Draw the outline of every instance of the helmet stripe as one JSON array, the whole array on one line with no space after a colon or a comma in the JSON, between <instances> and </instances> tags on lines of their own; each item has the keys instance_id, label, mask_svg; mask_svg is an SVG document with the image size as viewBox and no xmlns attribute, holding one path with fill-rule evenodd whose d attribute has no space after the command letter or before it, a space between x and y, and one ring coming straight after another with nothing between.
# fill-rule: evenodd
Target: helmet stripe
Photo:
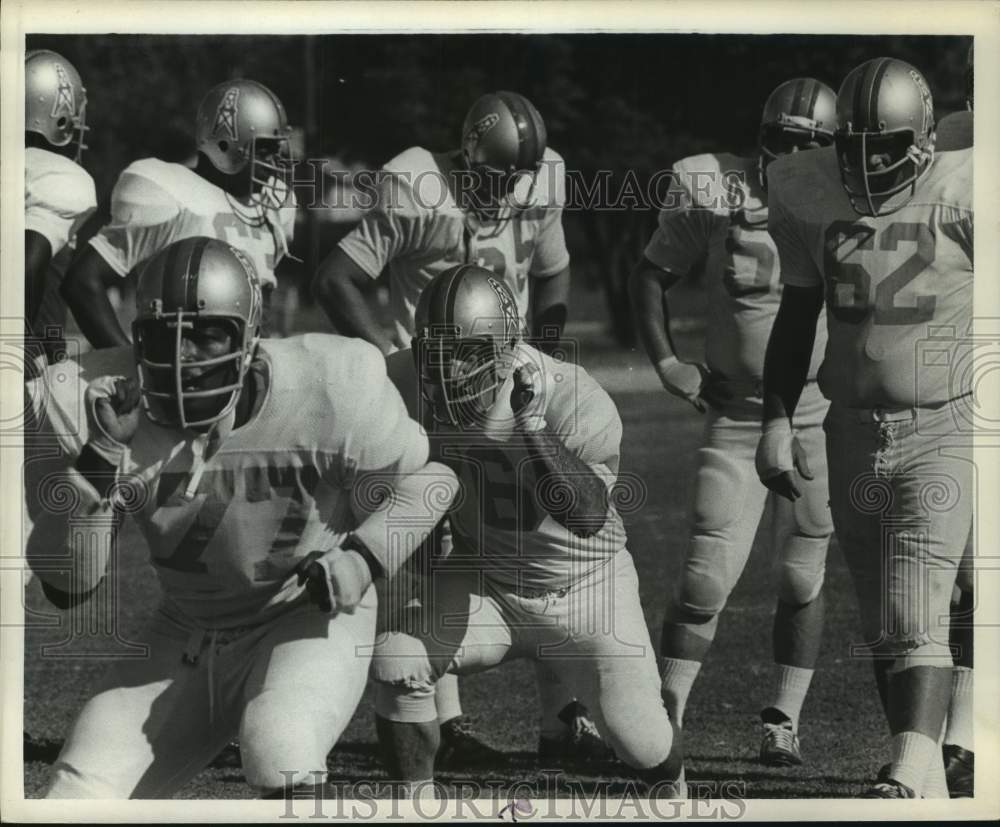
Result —
<instances>
[{"instance_id":1,"label":"helmet stripe","mask_svg":"<svg viewBox=\"0 0 1000 827\"><path fill-rule=\"evenodd\" d=\"M457 267L453 270L449 279L443 286L445 311L444 318L447 323L451 324L455 317L455 305L457 300L458 288L461 283L463 275L468 265L462 265Z\"/></svg>"},{"instance_id":2,"label":"helmet stripe","mask_svg":"<svg viewBox=\"0 0 1000 827\"><path fill-rule=\"evenodd\" d=\"M167 252L161 268L161 298L163 310L167 312L173 311L176 305L181 303L181 296L177 296L173 279L169 278L169 274L177 272L177 265L183 244L177 243L167 248Z\"/></svg>"},{"instance_id":3,"label":"helmet stripe","mask_svg":"<svg viewBox=\"0 0 1000 827\"><path fill-rule=\"evenodd\" d=\"M805 88L805 81L802 79L798 79L795 86L789 113L788 114L794 116L798 116L809 113L803 113L803 100Z\"/></svg>"},{"instance_id":4,"label":"helmet stripe","mask_svg":"<svg viewBox=\"0 0 1000 827\"><path fill-rule=\"evenodd\" d=\"M515 94L500 92L497 97L508 107L518 129L518 155L517 166L519 170L532 168L538 152L538 135L531 113L521 96Z\"/></svg>"},{"instance_id":5,"label":"helmet stripe","mask_svg":"<svg viewBox=\"0 0 1000 827\"><path fill-rule=\"evenodd\" d=\"M821 84L814 80L810 81L812 89L807 110L805 114L810 118L815 118L815 109L821 88Z\"/></svg>"},{"instance_id":6,"label":"helmet stripe","mask_svg":"<svg viewBox=\"0 0 1000 827\"><path fill-rule=\"evenodd\" d=\"M203 255L209 243L209 239L203 238L198 240L192 248L186 273L186 284L185 309L191 311L198 311L198 285L200 268Z\"/></svg>"}]
</instances>

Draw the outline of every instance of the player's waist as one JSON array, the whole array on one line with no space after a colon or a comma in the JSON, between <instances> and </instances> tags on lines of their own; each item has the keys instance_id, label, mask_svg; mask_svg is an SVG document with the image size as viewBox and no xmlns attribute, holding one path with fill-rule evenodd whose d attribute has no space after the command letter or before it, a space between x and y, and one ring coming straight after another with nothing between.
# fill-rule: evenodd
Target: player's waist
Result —
<instances>
[{"instance_id":1,"label":"player's waist","mask_svg":"<svg viewBox=\"0 0 1000 827\"><path fill-rule=\"evenodd\" d=\"M711 387L716 388L729 399L736 400L745 400L763 402L763 380L759 377L747 376L745 377L729 378L713 377L711 381ZM804 387L804 392L810 392L816 388L816 378L813 376L808 378Z\"/></svg>"},{"instance_id":2,"label":"player's waist","mask_svg":"<svg viewBox=\"0 0 1000 827\"><path fill-rule=\"evenodd\" d=\"M859 407L843 405L834 405L837 414L862 423L909 422L916 420L923 412L937 412L971 399L973 393L969 391L947 400L915 406L893 405L882 405L870 407Z\"/></svg>"}]
</instances>

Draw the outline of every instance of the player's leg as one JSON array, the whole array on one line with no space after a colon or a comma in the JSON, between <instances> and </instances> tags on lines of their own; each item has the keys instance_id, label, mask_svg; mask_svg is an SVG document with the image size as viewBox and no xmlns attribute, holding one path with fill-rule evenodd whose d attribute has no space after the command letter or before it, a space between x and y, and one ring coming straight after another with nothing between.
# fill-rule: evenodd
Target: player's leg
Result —
<instances>
[{"instance_id":1,"label":"player's leg","mask_svg":"<svg viewBox=\"0 0 1000 827\"><path fill-rule=\"evenodd\" d=\"M639 598L638 579L630 554L624 550L561 598L544 608L544 616L559 619L562 631L552 630L542 638L539 654L554 663L562 659L564 672L573 682L617 756L648 782L679 785L673 789L679 793L683 780L682 755L675 738L680 733L672 723L660 695L656 660Z\"/></svg>"},{"instance_id":2,"label":"player's leg","mask_svg":"<svg viewBox=\"0 0 1000 827\"><path fill-rule=\"evenodd\" d=\"M709 411L703 446L699 449L693 495L691 535L685 559L669 602L663 625L660 648L663 697L672 720L682 725L688 696L715 634L719 616L746 563L766 499L767 489L759 483L753 465L753 451L760 429L749 422L736 422Z\"/></svg>"},{"instance_id":3,"label":"player's leg","mask_svg":"<svg viewBox=\"0 0 1000 827\"><path fill-rule=\"evenodd\" d=\"M493 598L485 595L476 574L438 569L430 579L431 595L419 605L410 607L399 628L382 632L377 638L372 663L372 677L377 682L376 720L380 744L391 778L409 784L411 792L428 789L425 784L433 779L434 761L440 742L435 693L437 680L449 671L459 674L481 671L501 663L507 656L512 646L512 637L505 617Z\"/></svg>"},{"instance_id":4,"label":"player's leg","mask_svg":"<svg viewBox=\"0 0 1000 827\"><path fill-rule=\"evenodd\" d=\"M247 782L264 794L282 793L297 786L321 783L325 778L326 758L353 716L366 685L377 618L377 598L372 587L352 614L341 613L331 618L311 605L301 605L278 618L246 655L249 671L242 694L240 736L244 772Z\"/></svg>"},{"instance_id":5,"label":"player's leg","mask_svg":"<svg viewBox=\"0 0 1000 827\"><path fill-rule=\"evenodd\" d=\"M828 547L833 528L830 515L825 440L821 427L811 426L800 430L799 439L809 458L813 480L799 479L802 497L793 504L779 497L772 497L772 547L775 553L775 578L778 596L772 637L775 666L775 682L769 702L761 714L764 731L760 752L762 763L776 766L802 763L797 733L802 706L811 683L820 648L824 618L823 584Z\"/></svg>"},{"instance_id":6,"label":"player's leg","mask_svg":"<svg viewBox=\"0 0 1000 827\"><path fill-rule=\"evenodd\" d=\"M959 572L951 607L950 643L953 654L952 688L946 729L943 740L943 756L948 792L951 797L972 797L974 792L973 626L974 594L974 532L971 528Z\"/></svg>"},{"instance_id":7,"label":"player's leg","mask_svg":"<svg viewBox=\"0 0 1000 827\"><path fill-rule=\"evenodd\" d=\"M149 646L148 658L120 661L111 668L94 697L88 701L75 722L54 769L46 798L91 798L112 799L169 797L208 764L235 731L237 720L224 706L213 709L205 642L201 634L182 630L159 615L141 642Z\"/></svg>"}]
</instances>

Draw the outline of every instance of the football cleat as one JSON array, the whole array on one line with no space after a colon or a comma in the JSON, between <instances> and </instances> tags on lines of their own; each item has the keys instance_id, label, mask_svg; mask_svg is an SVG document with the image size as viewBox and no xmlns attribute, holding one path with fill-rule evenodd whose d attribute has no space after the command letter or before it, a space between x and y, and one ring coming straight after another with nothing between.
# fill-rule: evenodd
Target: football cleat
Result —
<instances>
[{"instance_id":1,"label":"football cleat","mask_svg":"<svg viewBox=\"0 0 1000 827\"><path fill-rule=\"evenodd\" d=\"M242 760L239 740L234 739L214 758L210 764L212 768L238 769L242 769Z\"/></svg>"},{"instance_id":2,"label":"football cleat","mask_svg":"<svg viewBox=\"0 0 1000 827\"><path fill-rule=\"evenodd\" d=\"M861 794L861 798L905 798L913 799L917 798L915 791L889 776L891 765L887 763L880 768L875 782Z\"/></svg>"},{"instance_id":3,"label":"football cleat","mask_svg":"<svg viewBox=\"0 0 1000 827\"><path fill-rule=\"evenodd\" d=\"M796 766L802 764L802 760L798 736L793 729L791 720L779 710L770 707L761 712L764 733L760 747L760 762L767 766Z\"/></svg>"},{"instance_id":4,"label":"football cleat","mask_svg":"<svg viewBox=\"0 0 1000 827\"><path fill-rule=\"evenodd\" d=\"M541 765L563 765L588 766L607 763L615 759L614 751L610 747L601 737L594 722L590 719L587 708L580 702L574 701L560 712L559 717L566 725L566 729L560 736L553 738L540 737L537 757Z\"/></svg>"},{"instance_id":5,"label":"football cleat","mask_svg":"<svg viewBox=\"0 0 1000 827\"><path fill-rule=\"evenodd\" d=\"M942 749L948 790L950 798L974 797L974 753L959 746L951 744L945 744Z\"/></svg>"},{"instance_id":6,"label":"football cleat","mask_svg":"<svg viewBox=\"0 0 1000 827\"><path fill-rule=\"evenodd\" d=\"M440 748L436 757L436 764L440 768L464 769L467 765L494 766L505 761L504 753L487 745L477 736L474 725L468 715L461 715L447 721L440 726L441 738Z\"/></svg>"}]
</instances>

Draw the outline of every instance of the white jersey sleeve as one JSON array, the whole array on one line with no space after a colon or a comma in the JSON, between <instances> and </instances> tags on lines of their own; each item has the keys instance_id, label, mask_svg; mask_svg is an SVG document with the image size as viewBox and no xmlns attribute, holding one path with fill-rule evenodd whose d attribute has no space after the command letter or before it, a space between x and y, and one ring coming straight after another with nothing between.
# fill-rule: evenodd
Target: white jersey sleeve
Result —
<instances>
[{"instance_id":1,"label":"white jersey sleeve","mask_svg":"<svg viewBox=\"0 0 1000 827\"><path fill-rule=\"evenodd\" d=\"M566 199L565 178L565 164L560 155L547 149L536 185L545 204L544 211L536 241L530 271L531 276L541 278L554 276L570 265L570 255L566 245L562 219Z\"/></svg>"},{"instance_id":2,"label":"white jersey sleeve","mask_svg":"<svg viewBox=\"0 0 1000 827\"><path fill-rule=\"evenodd\" d=\"M70 160L46 151L29 149L25 156L25 230L39 233L48 240L53 257L72 241L78 229L96 208L96 194L93 179L82 167Z\"/></svg>"},{"instance_id":3,"label":"white jersey sleeve","mask_svg":"<svg viewBox=\"0 0 1000 827\"><path fill-rule=\"evenodd\" d=\"M137 264L175 240L185 237L181 223L176 220L182 211L182 206L175 197L156 182L137 172L133 165L121 173L112 194L111 207L111 220L90 242L118 275L125 277Z\"/></svg>"},{"instance_id":4,"label":"white jersey sleeve","mask_svg":"<svg viewBox=\"0 0 1000 827\"><path fill-rule=\"evenodd\" d=\"M817 287L823 285L823 277L811 255L809 247L801 228L786 204L790 198L795 199L791 192L797 183L780 159L768 167L769 200L768 231L777 248L780 262L780 279L783 284L801 287Z\"/></svg>"}]
</instances>

